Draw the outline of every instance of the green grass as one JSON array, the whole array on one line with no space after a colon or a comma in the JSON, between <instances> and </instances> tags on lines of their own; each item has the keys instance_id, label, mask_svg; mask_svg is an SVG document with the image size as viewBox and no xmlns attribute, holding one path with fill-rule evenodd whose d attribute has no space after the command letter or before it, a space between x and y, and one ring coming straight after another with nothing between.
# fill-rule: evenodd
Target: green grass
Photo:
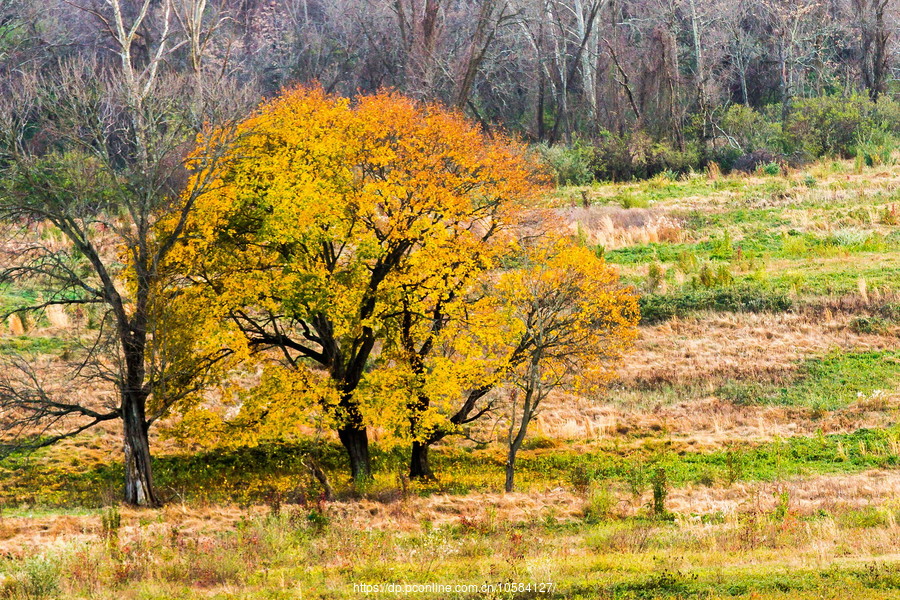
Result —
<instances>
[{"instance_id":1,"label":"green grass","mask_svg":"<svg viewBox=\"0 0 900 600\"><path fill-rule=\"evenodd\" d=\"M0 355L43 354L56 354L61 352L69 345L68 341L59 337L30 336L24 335L16 337L8 337L0 338Z\"/></svg>"},{"instance_id":2,"label":"green grass","mask_svg":"<svg viewBox=\"0 0 900 600\"><path fill-rule=\"evenodd\" d=\"M650 473L660 465L666 470L668 480L675 488L691 484L728 485L737 481L770 481L782 478L832 473L851 473L873 468L893 468L900 463L897 453L900 429L860 430L854 433L790 438L765 444L736 441L727 449L700 452L661 431L654 437L625 436L586 447L570 443L538 444L521 451L517 467L517 489L538 491L561 487L584 486L594 482L617 482L642 492L650 488ZM321 491L302 463L315 454L342 497L357 497L361 492L377 499L394 499L404 489L415 494L502 492L504 457L501 447L475 448L450 444L434 449L432 459L439 481L432 483L401 484L401 475L407 471L407 454L403 451L385 452L376 445L372 446L376 478L366 491L351 487L343 451L337 444L314 444L306 441L295 444L274 444L249 448L163 456L154 459L154 476L162 498L174 502L251 504L273 502L308 502ZM0 476L4 481L0 501L5 506L29 510L57 507L96 508L119 496L123 473L120 463L50 460L53 448L30 455L14 454L0 464Z\"/></svg>"},{"instance_id":3,"label":"green grass","mask_svg":"<svg viewBox=\"0 0 900 600\"><path fill-rule=\"evenodd\" d=\"M829 234L816 234L794 230L781 233L768 230L745 236L736 241L726 232L711 233L710 239L692 244L651 243L607 251L603 255L610 263L628 265L654 262L678 263L685 253L692 253L699 259L727 261L742 258L757 258L762 260L816 258L847 256L851 254L897 252L900 248L900 231L885 236L880 233L850 228L835 231Z\"/></svg>"},{"instance_id":4,"label":"green grass","mask_svg":"<svg viewBox=\"0 0 900 600\"><path fill-rule=\"evenodd\" d=\"M37 303L38 294L37 290L16 285L0 284L0 317L23 307L33 305Z\"/></svg>"},{"instance_id":5,"label":"green grass","mask_svg":"<svg viewBox=\"0 0 900 600\"><path fill-rule=\"evenodd\" d=\"M802 365L797 380L783 387L757 382L731 382L722 387L719 392L722 397L737 403L809 407L818 410L832 410L845 407L858 400L870 398L881 391L894 390L900 380L900 353L889 351L879 352L833 353L824 357L808 359Z\"/></svg>"}]
</instances>

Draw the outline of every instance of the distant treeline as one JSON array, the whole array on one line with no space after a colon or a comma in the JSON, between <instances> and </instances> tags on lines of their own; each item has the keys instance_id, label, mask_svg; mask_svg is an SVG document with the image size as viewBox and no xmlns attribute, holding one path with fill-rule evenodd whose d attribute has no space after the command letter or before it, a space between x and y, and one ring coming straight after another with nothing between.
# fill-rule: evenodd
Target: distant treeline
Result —
<instances>
[{"instance_id":1,"label":"distant treeline","mask_svg":"<svg viewBox=\"0 0 900 600\"><path fill-rule=\"evenodd\" d=\"M799 161L823 155L855 156L859 150L871 162L890 150L890 134L898 130L898 110L890 99L898 94L898 5L888 0L210 0L201 2L152 0L150 12L173 7L182 23L195 23L194 34L173 56L171 66L190 71L201 44L208 63L255 90L256 96L272 96L285 86L317 80L326 90L350 96L390 88L420 99L438 101L465 111L489 131L500 126L538 144L575 148L544 152L562 182L643 177L666 171L678 172L714 161L725 170L766 160ZM84 0L77 11L65 0L8 0L0 5L0 69L7 71L76 54L118 61L112 34L115 18L106 0ZM168 33L145 25L136 35L135 63L150 64L149 49ZM145 2L124 2L127 11L138 14ZM768 152L734 165L743 155ZM215 32L203 27L216 22Z\"/></svg>"},{"instance_id":2,"label":"distant treeline","mask_svg":"<svg viewBox=\"0 0 900 600\"><path fill-rule=\"evenodd\" d=\"M583 185L595 180L624 180L646 178L661 174L675 176L714 164L721 170L750 172L770 167L799 166L820 158L854 158L868 166L892 163L900 134L900 103L885 95L874 101L864 95L828 96L795 99L784 120L779 120L780 105L769 105L760 110L740 104L731 105L712 121L716 134L708 139L694 138L679 147L667 139L655 140L641 130L619 135L606 132L589 140L579 139L569 146L541 144L537 147L545 162L555 174L559 185Z\"/></svg>"}]
</instances>

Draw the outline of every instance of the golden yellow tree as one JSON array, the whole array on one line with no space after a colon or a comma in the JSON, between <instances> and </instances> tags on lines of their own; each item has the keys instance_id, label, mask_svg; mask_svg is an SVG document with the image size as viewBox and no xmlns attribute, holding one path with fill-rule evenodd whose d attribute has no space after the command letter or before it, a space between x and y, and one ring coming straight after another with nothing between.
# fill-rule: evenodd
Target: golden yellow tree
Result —
<instances>
[{"instance_id":1,"label":"golden yellow tree","mask_svg":"<svg viewBox=\"0 0 900 600\"><path fill-rule=\"evenodd\" d=\"M200 199L188 225L192 238L178 248L168 267L183 274L207 310L215 306L219 316L244 334L245 343L253 351L276 350L282 363L303 382L322 381L317 390L307 390L330 417L348 456L354 479L371 476L366 419L359 385L372 373L382 349L402 347L402 332L416 336L418 351L429 345L427 332L442 329L446 310L478 274L493 267L515 237L509 234L520 204L538 190L522 147L500 136L489 139L460 115L433 105L419 104L392 92L360 97L354 102L311 88L297 88L269 102L243 123L235 140L227 144L225 164L211 174L199 169L197 177L213 176L219 184ZM221 143L212 136L200 151ZM290 394L272 401L293 401ZM310 372L326 372L324 381Z\"/></svg>"},{"instance_id":2,"label":"golden yellow tree","mask_svg":"<svg viewBox=\"0 0 900 600\"><path fill-rule=\"evenodd\" d=\"M614 373L614 367L636 339L639 316L637 296L633 289L619 284L617 273L586 248L559 241L526 250L525 265L521 268L505 272L497 283L497 295L509 319L510 344L513 348L506 381L511 391L505 488L507 492L513 491L516 456L526 436L528 427L550 391L565 386L587 391L607 381Z\"/></svg>"}]
</instances>

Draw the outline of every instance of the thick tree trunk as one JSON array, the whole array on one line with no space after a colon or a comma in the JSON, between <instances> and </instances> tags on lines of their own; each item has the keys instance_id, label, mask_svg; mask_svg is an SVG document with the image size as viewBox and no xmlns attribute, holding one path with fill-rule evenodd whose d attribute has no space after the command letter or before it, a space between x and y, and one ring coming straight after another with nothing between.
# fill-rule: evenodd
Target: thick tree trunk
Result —
<instances>
[{"instance_id":1,"label":"thick tree trunk","mask_svg":"<svg viewBox=\"0 0 900 600\"><path fill-rule=\"evenodd\" d=\"M338 429L339 438L347 452L350 463L352 479L356 482L364 481L372 478L371 463L368 442L367 431L365 427L360 427L346 426Z\"/></svg>"},{"instance_id":2,"label":"thick tree trunk","mask_svg":"<svg viewBox=\"0 0 900 600\"><path fill-rule=\"evenodd\" d=\"M125 476L125 502L134 506L149 507L156 507L160 505L155 493L153 483L148 431L144 411L144 403L143 399L126 396L123 400L122 411L124 430Z\"/></svg>"},{"instance_id":3,"label":"thick tree trunk","mask_svg":"<svg viewBox=\"0 0 900 600\"><path fill-rule=\"evenodd\" d=\"M410 471L410 479L429 480L434 479L434 475L430 467L429 460L429 452L430 444L427 442L413 441L411 450Z\"/></svg>"}]
</instances>

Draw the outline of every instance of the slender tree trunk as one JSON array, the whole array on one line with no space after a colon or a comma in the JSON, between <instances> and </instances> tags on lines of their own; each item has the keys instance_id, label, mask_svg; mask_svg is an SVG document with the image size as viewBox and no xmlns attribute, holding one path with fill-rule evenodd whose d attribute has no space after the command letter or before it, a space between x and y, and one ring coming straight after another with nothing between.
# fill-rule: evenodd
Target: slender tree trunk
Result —
<instances>
[{"instance_id":1,"label":"slender tree trunk","mask_svg":"<svg viewBox=\"0 0 900 600\"><path fill-rule=\"evenodd\" d=\"M513 491L516 454L524 442L530 422L534 416L543 397L540 388L540 380L541 374L540 363L542 356L541 352L536 352L531 356L523 401L520 420L516 429L516 400L515 395L512 400L510 424L508 434L508 456L506 464L506 474L505 489L507 493Z\"/></svg>"},{"instance_id":2,"label":"slender tree trunk","mask_svg":"<svg viewBox=\"0 0 900 600\"><path fill-rule=\"evenodd\" d=\"M122 415L124 430L125 475L125 502L134 506L151 507L156 507L160 505L154 490L147 424L145 416L145 399L143 394L129 391L123 392Z\"/></svg>"},{"instance_id":3,"label":"slender tree trunk","mask_svg":"<svg viewBox=\"0 0 900 600\"><path fill-rule=\"evenodd\" d=\"M339 439L346 450L349 458L352 478L356 482L367 480L371 478L372 474L367 432L367 429L363 426L358 427L350 425L338 429Z\"/></svg>"},{"instance_id":4,"label":"slender tree trunk","mask_svg":"<svg viewBox=\"0 0 900 600\"><path fill-rule=\"evenodd\" d=\"M515 461L518 447L510 446L505 469L505 492L509 493L513 491L514 487Z\"/></svg>"},{"instance_id":5,"label":"slender tree trunk","mask_svg":"<svg viewBox=\"0 0 900 600\"><path fill-rule=\"evenodd\" d=\"M418 441L413 441L411 450L410 471L410 479L430 480L434 479L434 475L430 467L429 460L429 454L430 444L426 441L422 442Z\"/></svg>"}]
</instances>

